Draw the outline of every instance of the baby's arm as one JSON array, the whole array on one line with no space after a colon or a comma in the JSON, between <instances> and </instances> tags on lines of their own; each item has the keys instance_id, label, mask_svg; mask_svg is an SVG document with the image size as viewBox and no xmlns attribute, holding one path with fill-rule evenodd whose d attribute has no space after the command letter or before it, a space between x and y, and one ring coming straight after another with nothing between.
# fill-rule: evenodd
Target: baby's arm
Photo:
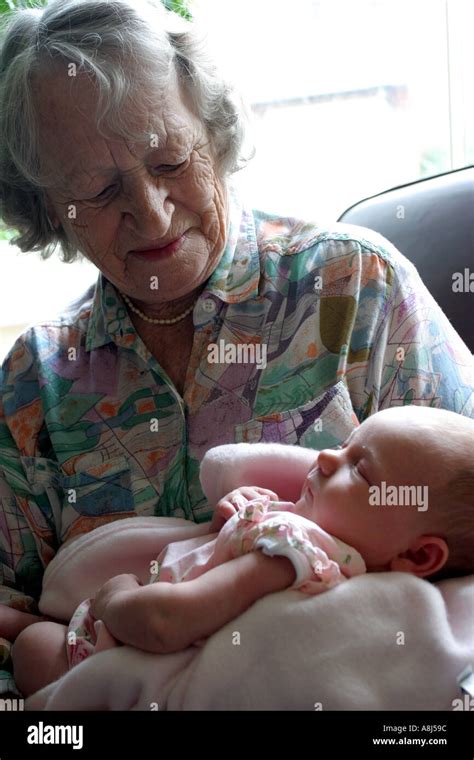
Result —
<instances>
[{"instance_id":1,"label":"baby's arm","mask_svg":"<svg viewBox=\"0 0 474 760\"><path fill-rule=\"evenodd\" d=\"M200 480L202 488L211 506L214 507L221 498L237 487L255 485L275 491L281 500L295 502L299 499L305 478L314 465L318 455L318 451L297 446L265 443L240 443L215 446L205 454L200 466Z\"/></svg>"},{"instance_id":2,"label":"baby's arm","mask_svg":"<svg viewBox=\"0 0 474 760\"><path fill-rule=\"evenodd\" d=\"M293 564L285 557L269 557L258 551L253 551L211 569L196 579L176 584L160 582L116 594L99 614L113 636L125 643L147 651L163 654L183 650L201 638L210 636L228 622L242 613L261 597L288 587L294 582L296 574Z\"/></svg>"}]
</instances>

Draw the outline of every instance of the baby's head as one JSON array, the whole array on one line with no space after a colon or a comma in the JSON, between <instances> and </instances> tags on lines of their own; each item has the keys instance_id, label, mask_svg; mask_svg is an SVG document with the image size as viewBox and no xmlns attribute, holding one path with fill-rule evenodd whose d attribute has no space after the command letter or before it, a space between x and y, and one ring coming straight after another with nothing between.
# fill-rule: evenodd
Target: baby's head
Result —
<instances>
[{"instance_id":1,"label":"baby's head","mask_svg":"<svg viewBox=\"0 0 474 760\"><path fill-rule=\"evenodd\" d=\"M355 429L340 448L320 451L314 466L308 474L299 500L293 510L315 522L324 530L351 545L361 553L369 571L396 570L410 572L422 577L446 577L474 573L474 420L443 410L414 406L389 408L372 416Z\"/></svg>"}]
</instances>

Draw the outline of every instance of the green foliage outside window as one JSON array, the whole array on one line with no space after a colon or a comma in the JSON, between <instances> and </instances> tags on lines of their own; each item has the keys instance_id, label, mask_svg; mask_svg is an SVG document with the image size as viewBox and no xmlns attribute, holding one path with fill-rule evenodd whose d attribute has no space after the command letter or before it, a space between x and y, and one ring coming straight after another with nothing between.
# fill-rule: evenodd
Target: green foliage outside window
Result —
<instances>
[{"instance_id":1,"label":"green foliage outside window","mask_svg":"<svg viewBox=\"0 0 474 760\"><path fill-rule=\"evenodd\" d=\"M6 13L17 8L27 8L42 7L47 4L47 0L0 0L0 13ZM177 13L185 18L190 19L191 15L188 5L189 5L189 0L162 0L163 4L170 10Z\"/></svg>"},{"instance_id":2,"label":"green foliage outside window","mask_svg":"<svg viewBox=\"0 0 474 760\"><path fill-rule=\"evenodd\" d=\"M0 13L6 13L17 8L28 8L41 7L46 5L46 0L0 0Z\"/></svg>"}]
</instances>

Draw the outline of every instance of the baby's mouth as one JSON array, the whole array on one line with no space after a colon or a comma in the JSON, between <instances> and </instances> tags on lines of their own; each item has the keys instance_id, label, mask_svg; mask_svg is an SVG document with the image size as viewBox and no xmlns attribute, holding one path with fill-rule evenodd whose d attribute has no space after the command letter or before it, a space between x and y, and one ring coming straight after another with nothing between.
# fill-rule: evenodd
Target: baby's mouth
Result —
<instances>
[{"instance_id":1,"label":"baby's mouth","mask_svg":"<svg viewBox=\"0 0 474 760\"><path fill-rule=\"evenodd\" d=\"M296 512L296 506L297 505L292 502L272 502L279 511Z\"/></svg>"},{"instance_id":2,"label":"baby's mouth","mask_svg":"<svg viewBox=\"0 0 474 760\"><path fill-rule=\"evenodd\" d=\"M307 483L301 500L307 505L312 506L314 502L315 496L313 488L309 483Z\"/></svg>"}]
</instances>

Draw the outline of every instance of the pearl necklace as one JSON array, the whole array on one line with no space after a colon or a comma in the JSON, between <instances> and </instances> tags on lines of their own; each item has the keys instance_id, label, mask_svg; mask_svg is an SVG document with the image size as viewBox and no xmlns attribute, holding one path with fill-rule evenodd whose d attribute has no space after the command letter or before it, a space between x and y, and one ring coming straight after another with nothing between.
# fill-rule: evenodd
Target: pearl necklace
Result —
<instances>
[{"instance_id":1,"label":"pearl necklace","mask_svg":"<svg viewBox=\"0 0 474 760\"><path fill-rule=\"evenodd\" d=\"M152 324L173 324L178 322L188 315L193 309L198 299L196 299L192 305L184 312L180 315L174 318L170 319L163 319L151 318L146 315L142 312L132 303L127 295L120 291L121 295L131 310L137 314L140 318Z\"/></svg>"}]
</instances>

